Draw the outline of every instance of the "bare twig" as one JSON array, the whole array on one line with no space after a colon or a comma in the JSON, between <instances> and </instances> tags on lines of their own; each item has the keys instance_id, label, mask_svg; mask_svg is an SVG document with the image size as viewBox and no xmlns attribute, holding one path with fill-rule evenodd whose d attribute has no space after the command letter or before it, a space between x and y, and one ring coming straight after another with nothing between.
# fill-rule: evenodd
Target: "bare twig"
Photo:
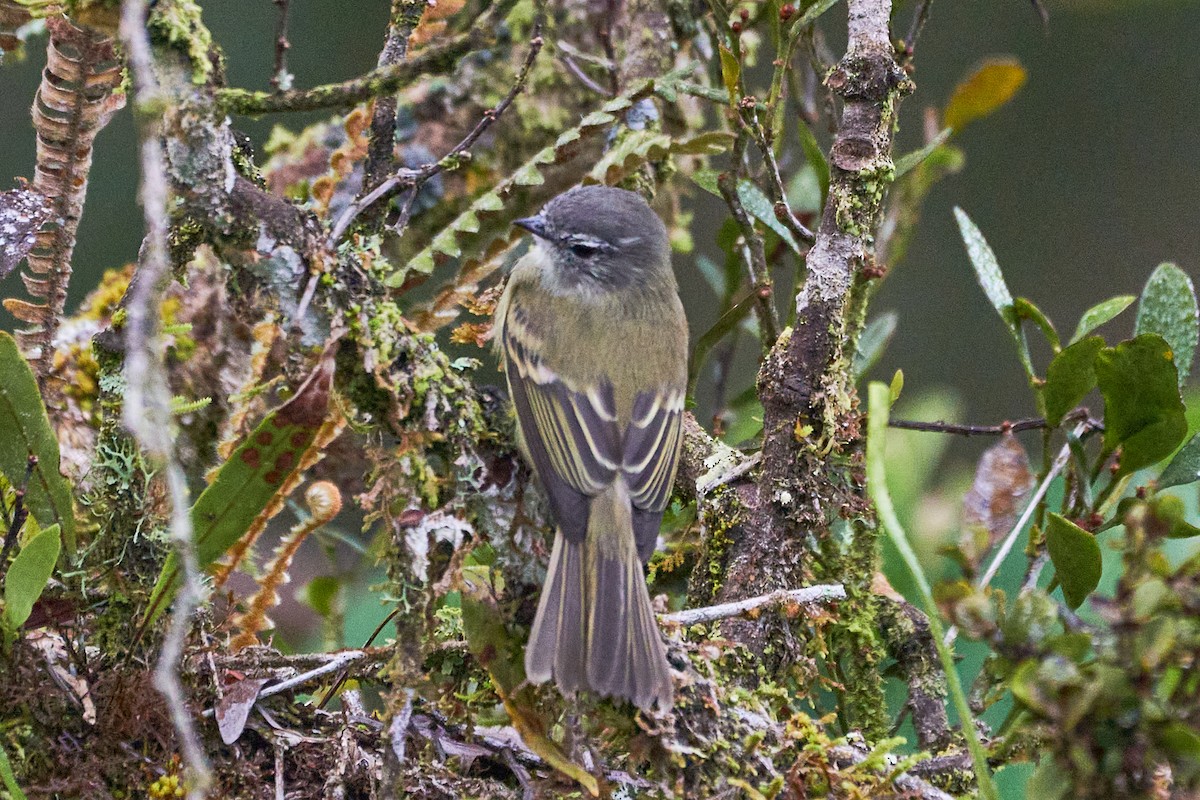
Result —
<instances>
[{"instance_id":1,"label":"bare twig","mask_svg":"<svg viewBox=\"0 0 1200 800\"><path fill-rule=\"evenodd\" d=\"M808 586L800 589L780 590L764 595L740 601L720 604L701 608L688 609L660 616L660 621L683 626L707 623L736 616L740 616L762 608L785 605L818 605L845 599L846 595L844 587L840 584Z\"/></svg>"},{"instance_id":2,"label":"bare twig","mask_svg":"<svg viewBox=\"0 0 1200 800\"><path fill-rule=\"evenodd\" d=\"M170 537L180 557L184 577L154 674L154 685L165 697L193 779L188 782L188 800L202 800L212 780L212 773L190 715L177 666L182 655L192 613L201 601L202 592L192 534L188 485L182 468L175 457L170 412L171 397L164 361L165 350L158 323L165 282L170 279L168 256L168 181L160 134L162 97L155 74L146 26L147 0L124 0L119 28L134 87L141 151L141 192L146 234L127 308L124 421L151 458L163 466L171 504Z\"/></svg>"},{"instance_id":3,"label":"bare twig","mask_svg":"<svg viewBox=\"0 0 1200 800\"><path fill-rule=\"evenodd\" d=\"M279 9L279 16L274 41L275 53L273 74L270 80L270 84L275 91L290 88L290 77L287 73L287 53L290 48L290 43L287 37L287 30L290 5L290 0L271 0Z\"/></svg>"},{"instance_id":4,"label":"bare twig","mask_svg":"<svg viewBox=\"0 0 1200 800\"><path fill-rule=\"evenodd\" d=\"M741 232L744 243L743 259L755 298L755 307L763 350L769 349L777 340L779 333L778 315L775 306L773 286L766 258L762 235L756 229L738 194L738 185L743 167L747 133L742 128L735 139L733 155L733 168L718 177L718 188Z\"/></svg>"},{"instance_id":5,"label":"bare twig","mask_svg":"<svg viewBox=\"0 0 1200 800\"><path fill-rule=\"evenodd\" d=\"M362 650L338 652L324 664L286 680L264 687L259 693L259 698L265 698L288 690L344 668L350 664L371 657L372 653Z\"/></svg>"},{"instance_id":6,"label":"bare twig","mask_svg":"<svg viewBox=\"0 0 1200 800\"><path fill-rule=\"evenodd\" d=\"M494 25L485 24L482 19L468 31L426 49L414 58L373 70L365 75L341 83L325 85L303 90L293 90L274 93L250 91L239 88L219 89L214 96L219 109L228 114L251 115L279 112L293 112L348 107L371 98L396 92L422 75L447 72L455 68L464 55L488 44L494 35Z\"/></svg>"},{"instance_id":7,"label":"bare twig","mask_svg":"<svg viewBox=\"0 0 1200 800\"><path fill-rule=\"evenodd\" d=\"M910 430L954 434L970 437L983 435L994 436L1046 428L1048 424L1044 418L1036 417L1003 422L997 425L970 425L935 421L931 422L897 419L889 419L889 427ZM1088 418L1088 410L1080 407L1064 417L1062 421L1074 421ZM1094 427L1099 424L1089 422L1089 427Z\"/></svg>"},{"instance_id":8,"label":"bare twig","mask_svg":"<svg viewBox=\"0 0 1200 800\"><path fill-rule=\"evenodd\" d=\"M904 773L894 777L893 782L897 788L909 795L918 797L924 800L953 800L952 796L931 785L924 780L909 774ZM830 749L829 755L832 761L859 764L867 760L870 754L849 746L836 746Z\"/></svg>"},{"instance_id":9,"label":"bare twig","mask_svg":"<svg viewBox=\"0 0 1200 800\"><path fill-rule=\"evenodd\" d=\"M908 34L904 42L907 51L905 56L910 56L921 33L927 21L932 3L932 0L918 0L918 3L914 11L912 20Z\"/></svg>"},{"instance_id":10,"label":"bare twig","mask_svg":"<svg viewBox=\"0 0 1200 800\"><path fill-rule=\"evenodd\" d=\"M328 243L330 248L334 248L359 214L374 203L385 200L406 189L418 190L421 185L437 174L460 163L462 157L479 138L505 111L524 87L532 65L543 45L539 20L535 25L529 51L513 86L503 100L496 107L486 111L476 125L455 147L439 160L416 169L403 169L381 183L370 192L350 204L335 223L329 235Z\"/></svg>"},{"instance_id":11,"label":"bare twig","mask_svg":"<svg viewBox=\"0 0 1200 800\"><path fill-rule=\"evenodd\" d=\"M388 174L395 170L395 143L397 100L394 94L380 96L376 100L371 123L371 137L364 172L362 191L366 192L375 187ZM424 0L393 0L385 43L378 58L377 67L382 69L401 62L406 58L408 51L408 39L430 5Z\"/></svg>"}]
</instances>

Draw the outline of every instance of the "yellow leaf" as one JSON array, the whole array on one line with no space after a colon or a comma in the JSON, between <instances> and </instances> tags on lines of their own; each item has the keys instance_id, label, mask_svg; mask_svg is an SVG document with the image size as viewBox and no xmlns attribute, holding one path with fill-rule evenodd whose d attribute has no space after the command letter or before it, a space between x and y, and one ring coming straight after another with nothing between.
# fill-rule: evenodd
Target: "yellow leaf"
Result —
<instances>
[{"instance_id":1,"label":"yellow leaf","mask_svg":"<svg viewBox=\"0 0 1200 800\"><path fill-rule=\"evenodd\" d=\"M943 117L945 127L953 128L957 132L972 121L986 117L1008 102L1027 80L1027 71L1015 58L993 58L984 61L969 78L959 83L946 106Z\"/></svg>"}]
</instances>

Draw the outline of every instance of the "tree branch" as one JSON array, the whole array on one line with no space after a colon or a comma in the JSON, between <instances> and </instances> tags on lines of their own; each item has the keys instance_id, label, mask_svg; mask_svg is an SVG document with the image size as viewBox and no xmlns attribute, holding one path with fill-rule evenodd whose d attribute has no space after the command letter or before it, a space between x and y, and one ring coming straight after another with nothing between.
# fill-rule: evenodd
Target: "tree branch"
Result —
<instances>
[{"instance_id":1,"label":"tree branch","mask_svg":"<svg viewBox=\"0 0 1200 800\"><path fill-rule=\"evenodd\" d=\"M347 107L372 98L393 93L408 85L421 76L452 71L469 52L491 45L495 34L494 21L485 17L477 21L470 30L454 37L441 44L427 48L414 58L378 68L362 76L347 81L307 89L273 93L235 88L220 89L214 94L218 109L225 113L237 115L254 115L277 112L294 112Z\"/></svg>"}]
</instances>

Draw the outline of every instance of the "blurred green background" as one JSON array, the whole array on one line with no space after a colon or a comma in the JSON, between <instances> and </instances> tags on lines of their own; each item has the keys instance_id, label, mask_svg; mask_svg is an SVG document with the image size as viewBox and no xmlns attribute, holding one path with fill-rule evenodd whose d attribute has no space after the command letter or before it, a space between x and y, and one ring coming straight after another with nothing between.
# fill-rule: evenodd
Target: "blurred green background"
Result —
<instances>
[{"instance_id":1,"label":"blurred green background","mask_svg":"<svg viewBox=\"0 0 1200 800\"><path fill-rule=\"evenodd\" d=\"M925 202L922 220L905 261L894 268L876 298L871 315L894 309L900 319L897 335L872 377L888 379L897 368L905 370L905 402L896 415L990 423L1036 414L1008 336L975 282L950 211L962 205L991 241L1014 295L1030 296L1068 335L1083 309L1116 294L1138 294L1155 264L1172 260L1195 278L1200 276L1200 68L1200 3L1177 0L1077 0L1048 3L1050 26L1044 27L1027 0L938 0L918 47L915 94L902 107L899 153L920 146L923 108L943 106L954 87L984 56L1015 55L1029 71L1029 80L1013 101L993 116L968 127L956 141L968 157L963 172L938 184ZM132 122L123 112L98 138L71 293L72 307L95 284L102 270L133 260L141 239ZM386 18L388 0L292 0L289 64L300 87L347 78L374 66ZM230 84L266 89L272 68L276 8L270 0L208 0L202 3L206 20L226 54ZM35 143L27 112L42 64L41 40L32 43L27 61L0 65L0 176L32 175ZM965 491L974 461L987 443L913 434L896 439L892 457L924 476L932 463L941 463L939 481ZM921 498L917 487L894 487L916 538L957 525L959 490ZM712 295L679 264L696 334L711 317ZM359 641L383 615L376 603L350 603L349 641ZM321 114L236 122L261 145L276 120L297 129ZM1134 323L1131 309L1106 330L1111 342L1126 336ZM700 219L717 219L721 206L698 193ZM754 374L753 347L740 347L742 376ZM716 226L696 225L698 248L711 252L715 246L704 238ZM1024 768L1013 768L1001 782L1018 786ZM900 8L897 29L906 31L910 8ZM966 672L978 666L980 654L967 650ZM838 6L826 22L840 27L845 11ZM0 327L11 328L14 321L0 310ZM4 293L16 292L17 279L11 277Z\"/></svg>"}]
</instances>

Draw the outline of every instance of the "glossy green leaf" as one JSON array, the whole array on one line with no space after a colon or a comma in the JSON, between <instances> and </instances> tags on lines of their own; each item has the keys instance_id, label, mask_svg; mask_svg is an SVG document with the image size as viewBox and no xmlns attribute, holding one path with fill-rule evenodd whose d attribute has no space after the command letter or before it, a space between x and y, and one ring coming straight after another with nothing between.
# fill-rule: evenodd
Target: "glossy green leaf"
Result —
<instances>
[{"instance_id":1,"label":"glossy green leaf","mask_svg":"<svg viewBox=\"0 0 1200 800\"><path fill-rule=\"evenodd\" d=\"M1027 343L1014 307L1014 301L1005 281L994 253L979 229L961 208L955 207L954 212L968 255L979 283L992 305L1008 328L1017 346L1019 357L1027 375L1032 378L1034 373Z\"/></svg>"},{"instance_id":2,"label":"glossy green leaf","mask_svg":"<svg viewBox=\"0 0 1200 800\"><path fill-rule=\"evenodd\" d=\"M1095 305L1086 311L1081 317L1071 341L1073 343L1083 338L1094 330L1117 316L1136 300L1136 296L1128 295L1114 297Z\"/></svg>"},{"instance_id":3,"label":"glossy green leaf","mask_svg":"<svg viewBox=\"0 0 1200 800\"><path fill-rule=\"evenodd\" d=\"M858 339L852 369L852 374L856 380L862 377L879 359L894 335L898 324L898 313L889 310L867 323Z\"/></svg>"},{"instance_id":4,"label":"glossy green leaf","mask_svg":"<svg viewBox=\"0 0 1200 800\"><path fill-rule=\"evenodd\" d=\"M318 364L293 397L273 411L244 439L220 468L215 478L194 503L191 512L197 562L201 569L207 569L245 534L284 489L294 485L293 478L327 417L334 370L335 345L327 348ZM148 604L145 621L152 622L170 602L179 585L179 566L176 553L172 552L165 562Z\"/></svg>"},{"instance_id":5,"label":"glossy green leaf","mask_svg":"<svg viewBox=\"0 0 1200 800\"><path fill-rule=\"evenodd\" d=\"M895 163L895 179L899 179L923 162L936 151L939 147L943 145L953 132L951 128L945 128L936 135L932 140L922 147L897 159Z\"/></svg>"},{"instance_id":6,"label":"glossy green leaf","mask_svg":"<svg viewBox=\"0 0 1200 800\"><path fill-rule=\"evenodd\" d=\"M730 49L721 44L719 48L719 54L723 81L727 94L730 108L736 108L740 97L738 87L740 79L741 68L737 58Z\"/></svg>"},{"instance_id":7,"label":"glossy green leaf","mask_svg":"<svg viewBox=\"0 0 1200 800\"><path fill-rule=\"evenodd\" d=\"M1014 58L993 58L985 61L965 80L957 85L943 113L943 126L959 131L972 121L986 117L1010 101L1027 79L1027 70Z\"/></svg>"},{"instance_id":8,"label":"glossy green leaf","mask_svg":"<svg viewBox=\"0 0 1200 800\"><path fill-rule=\"evenodd\" d=\"M20 354L14 339L7 332L0 332L0 469L13 487L26 485L25 506L42 527L58 523L67 551L73 554L75 547L75 524L71 491L68 483L59 470L60 456L57 438L49 422L35 378L28 364ZM30 454L38 458L27 485L25 479Z\"/></svg>"},{"instance_id":9,"label":"glossy green leaf","mask_svg":"<svg viewBox=\"0 0 1200 800\"><path fill-rule=\"evenodd\" d=\"M4 585L5 615L5 628L9 631L17 631L29 617L34 604L41 595L52 575L61 550L60 530L56 524L42 530L23 546L9 567Z\"/></svg>"},{"instance_id":10,"label":"glossy green leaf","mask_svg":"<svg viewBox=\"0 0 1200 800\"><path fill-rule=\"evenodd\" d=\"M1101 551L1094 536L1058 514L1049 513L1046 531L1047 550L1052 561L1067 604L1072 609L1078 608L1099 583L1102 569Z\"/></svg>"},{"instance_id":11,"label":"glossy green leaf","mask_svg":"<svg viewBox=\"0 0 1200 800\"><path fill-rule=\"evenodd\" d=\"M1135 328L1135 334L1159 334L1173 350L1175 364L1178 374L1178 383L1181 387L1188 377L1200 334L1200 319L1194 287L1189 277L1174 264L1163 263L1152 274L1143 291L1139 305Z\"/></svg>"},{"instance_id":12,"label":"glossy green leaf","mask_svg":"<svg viewBox=\"0 0 1200 800\"><path fill-rule=\"evenodd\" d=\"M1105 399L1105 446L1111 450L1121 445L1120 474L1126 474L1153 464L1171 454L1186 435L1187 429L1184 407L1179 391L1172 350L1160 335L1144 334L1111 348L1102 348L1096 357L1095 368L1098 386Z\"/></svg>"},{"instance_id":13,"label":"glossy green leaf","mask_svg":"<svg viewBox=\"0 0 1200 800\"><path fill-rule=\"evenodd\" d=\"M790 230L779 220L774 211L774 204L756 184L747 179L743 179L738 182L737 190L739 199L746 211L776 233L795 253L800 254L801 250L799 244L793 237Z\"/></svg>"},{"instance_id":14,"label":"glossy green leaf","mask_svg":"<svg viewBox=\"0 0 1200 800\"><path fill-rule=\"evenodd\" d=\"M1056 355L1048 367L1042 395L1047 423L1052 427L1057 426L1065 415L1074 408L1097 383L1094 365L1097 354L1104 346L1104 340L1098 336L1092 336L1071 345Z\"/></svg>"},{"instance_id":15,"label":"glossy green leaf","mask_svg":"<svg viewBox=\"0 0 1200 800\"><path fill-rule=\"evenodd\" d=\"M1159 489L1188 484L1200 480L1200 434L1196 434L1177 452L1159 478L1158 483Z\"/></svg>"},{"instance_id":16,"label":"glossy green leaf","mask_svg":"<svg viewBox=\"0 0 1200 800\"><path fill-rule=\"evenodd\" d=\"M1023 297L1019 297L1014 300L1014 312L1019 319L1032 321L1041 330L1047 341L1056 353L1061 350L1061 340L1050 319L1031 301Z\"/></svg>"}]
</instances>

